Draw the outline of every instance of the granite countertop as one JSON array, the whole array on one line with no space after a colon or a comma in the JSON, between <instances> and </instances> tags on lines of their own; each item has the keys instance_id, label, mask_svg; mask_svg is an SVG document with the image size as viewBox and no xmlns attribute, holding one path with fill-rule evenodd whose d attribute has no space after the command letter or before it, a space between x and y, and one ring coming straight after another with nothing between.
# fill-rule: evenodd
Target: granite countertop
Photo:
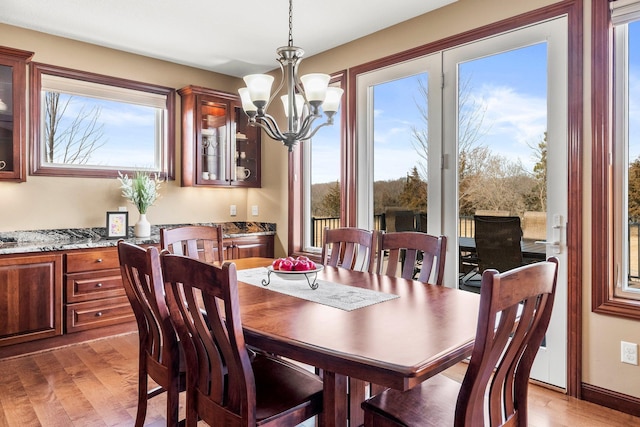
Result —
<instances>
[{"instance_id":1,"label":"granite countertop","mask_svg":"<svg viewBox=\"0 0 640 427\"><path fill-rule=\"evenodd\" d=\"M109 247L116 246L118 239L112 239L106 238L106 231L104 227L95 228L33 230L0 232L0 255L36 252L45 252L63 250ZM276 225L272 223L244 222L227 222L225 223L204 223L182 224L151 225L151 236L144 238L133 238L133 227L129 227L128 233L129 237L126 241L137 244L159 244L159 228L173 228L184 225L222 225L224 238L261 235L276 235Z\"/></svg>"}]
</instances>

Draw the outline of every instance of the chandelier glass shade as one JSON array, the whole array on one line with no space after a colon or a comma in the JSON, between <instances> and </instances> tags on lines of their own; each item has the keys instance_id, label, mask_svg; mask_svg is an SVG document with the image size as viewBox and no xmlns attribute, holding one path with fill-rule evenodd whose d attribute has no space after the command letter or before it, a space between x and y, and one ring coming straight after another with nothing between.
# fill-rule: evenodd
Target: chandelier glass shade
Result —
<instances>
[{"instance_id":1,"label":"chandelier glass shade","mask_svg":"<svg viewBox=\"0 0 640 427\"><path fill-rule=\"evenodd\" d=\"M271 88L275 77L265 74L254 74L245 76L244 80L247 86L239 90L243 109L248 116L250 125L260 126L270 138L281 142L291 151L297 142L307 140L313 137L321 127L333 124L333 117L338 110L343 92L341 88L329 86L330 78L329 74L313 73L298 77L298 67L304 54L301 48L293 46L292 31L292 0L289 0L289 40L288 45L277 49L278 61L282 74L280 84L272 94ZM281 96L287 123L286 130L282 131L273 116L267 113L267 108L284 87L287 95ZM321 117L323 112L327 120L314 128L313 123Z\"/></svg>"}]
</instances>

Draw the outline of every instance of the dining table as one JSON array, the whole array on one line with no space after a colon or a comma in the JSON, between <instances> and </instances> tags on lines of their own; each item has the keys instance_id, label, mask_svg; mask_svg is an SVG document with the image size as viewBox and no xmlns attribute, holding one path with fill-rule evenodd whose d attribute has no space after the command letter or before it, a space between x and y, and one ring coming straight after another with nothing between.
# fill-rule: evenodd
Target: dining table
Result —
<instances>
[{"instance_id":1,"label":"dining table","mask_svg":"<svg viewBox=\"0 0 640 427\"><path fill-rule=\"evenodd\" d=\"M307 280L290 281L289 287L300 287L300 293L316 297L313 293L338 284L346 298L357 302L361 291L385 296L381 301L353 309L337 308L328 304L280 292L276 283L269 280L265 284L248 283L241 280L243 269L268 279L272 258L246 258L233 260L238 270L238 285L241 315L246 343L267 352L309 365L321 370L324 384L323 390L325 426L360 426L365 419L360 404L365 398L365 382L381 387L407 390L469 357L474 343L479 305L479 295L444 286L431 285L415 281L327 266L313 275L318 284L318 290L311 289Z\"/></svg>"}]
</instances>

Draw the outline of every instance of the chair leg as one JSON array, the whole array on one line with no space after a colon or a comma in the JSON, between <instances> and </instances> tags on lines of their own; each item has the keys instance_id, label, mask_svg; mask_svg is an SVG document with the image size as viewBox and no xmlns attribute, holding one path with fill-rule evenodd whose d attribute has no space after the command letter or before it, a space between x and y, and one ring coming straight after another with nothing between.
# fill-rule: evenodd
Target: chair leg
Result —
<instances>
[{"instance_id":1,"label":"chair leg","mask_svg":"<svg viewBox=\"0 0 640 427\"><path fill-rule=\"evenodd\" d=\"M138 398L136 419L135 423L135 427L142 427L144 423L146 417L147 407L147 401L148 379L146 371L146 365L142 359L139 361L138 390Z\"/></svg>"},{"instance_id":2,"label":"chair leg","mask_svg":"<svg viewBox=\"0 0 640 427\"><path fill-rule=\"evenodd\" d=\"M173 379L167 390L167 406L166 421L168 427L178 427L179 397L179 386L176 379Z\"/></svg>"}]
</instances>

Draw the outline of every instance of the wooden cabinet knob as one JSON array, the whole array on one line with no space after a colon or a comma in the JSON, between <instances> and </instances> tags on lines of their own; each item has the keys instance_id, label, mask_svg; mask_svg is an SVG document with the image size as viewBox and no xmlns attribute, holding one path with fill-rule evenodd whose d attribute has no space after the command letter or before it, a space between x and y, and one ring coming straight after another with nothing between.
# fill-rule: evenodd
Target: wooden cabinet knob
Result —
<instances>
[{"instance_id":1,"label":"wooden cabinet knob","mask_svg":"<svg viewBox=\"0 0 640 427\"><path fill-rule=\"evenodd\" d=\"M100 288L104 285L102 283L98 283L95 285L97 288Z\"/></svg>"},{"instance_id":2,"label":"wooden cabinet knob","mask_svg":"<svg viewBox=\"0 0 640 427\"><path fill-rule=\"evenodd\" d=\"M103 259L99 258L95 261L98 263L102 263L103 261Z\"/></svg>"},{"instance_id":3,"label":"wooden cabinet knob","mask_svg":"<svg viewBox=\"0 0 640 427\"><path fill-rule=\"evenodd\" d=\"M101 317L103 315L102 312L98 312L94 315L97 317Z\"/></svg>"}]
</instances>

